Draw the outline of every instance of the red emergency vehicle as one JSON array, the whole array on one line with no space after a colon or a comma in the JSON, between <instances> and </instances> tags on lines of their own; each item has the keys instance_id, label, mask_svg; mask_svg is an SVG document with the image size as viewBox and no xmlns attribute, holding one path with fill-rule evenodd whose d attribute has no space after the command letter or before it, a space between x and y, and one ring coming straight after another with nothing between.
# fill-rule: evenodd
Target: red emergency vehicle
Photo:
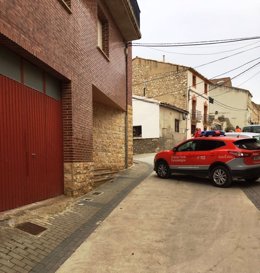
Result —
<instances>
[{"instance_id":1,"label":"red emergency vehicle","mask_svg":"<svg viewBox=\"0 0 260 273\"><path fill-rule=\"evenodd\" d=\"M224 136L218 131L211 131L209 132L204 132L201 137L189 139L179 144L171 150L162 151L156 154L154 161L154 170L160 178L166 178L175 173L181 173L196 176L208 177L216 187L226 187L230 186L234 178L244 179L245 181L250 182L256 181L260 176L260 144L258 140L253 138L241 138Z\"/></svg>"}]
</instances>

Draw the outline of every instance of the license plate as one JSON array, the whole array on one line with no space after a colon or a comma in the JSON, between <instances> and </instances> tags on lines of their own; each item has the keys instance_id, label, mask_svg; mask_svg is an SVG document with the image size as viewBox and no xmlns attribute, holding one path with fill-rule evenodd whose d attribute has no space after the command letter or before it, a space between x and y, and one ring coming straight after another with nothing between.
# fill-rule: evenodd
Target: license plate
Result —
<instances>
[{"instance_id":1,"label":"license plate","mask_svg":"<svg viewBox=\"0 0 260 273\"><path fill-rule=\"evenodd\" d=\"M254 160L259 161L260 160L260 156L257 156L253 157Z\"/></svg>"}]
</instances>

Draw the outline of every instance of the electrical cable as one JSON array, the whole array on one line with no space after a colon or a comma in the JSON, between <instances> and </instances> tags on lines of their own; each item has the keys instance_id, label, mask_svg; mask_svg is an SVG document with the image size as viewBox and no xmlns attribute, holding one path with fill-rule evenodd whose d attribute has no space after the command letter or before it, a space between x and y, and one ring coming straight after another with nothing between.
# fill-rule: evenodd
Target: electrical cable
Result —
<instances>
[{"instance_id":1,"label":"electrical cable","mask_svg":"<svg viewBox=\"0 0 260 273\"><path fill-rule=\"evenodd\" d=\"M247 111L247 109L243 109L237 108L230 106L229 106L218 101L214 99L214 103L215 103L223 108L228 109L226 110L237 111Z\"/></svg>"},{"instance_id":2,"label":"electrical cable","mask_svg":"<svg viewBox=\"0 0 260 273\"><path fill-rule=\"evenodd\" d=\"M254 65L243 71L235 76L230 79L233 80L233 79L238 77L245 73L256 66L260 64L260 62L259 62ZM225 81L224 80L222 84L218 85L217 85L213 88L209 90L210 93L213 89L214 90L220 86L223 86L228 80L229 82L229 79ZM215 102L215 97L218 96L223 95L230 92L231 91L225 91L225 92L220 94L214 95L214 100Z\"/></svg>"},{"instance_id":3,"label":"electrical cable","mask_svg":"<svg viewBox=\"0 0 260 273\"><path fill-rule=\"evenodd\" d=\"M250 70L256 66L260 64L260 62L257 63L243 71L231 78L231 80L240 76ZM160 96L165 95L172 93L173 92L170 92L166 93L162 93L155 96L149 96L149 98L155 98ZM223 84L227 82L228 81L224 81L221 85L218 85L213 88L210 90L208 91L210 92L215 89L219 87L220 86L225 85ZM196 97L201 96L203 95L195 95ZM245 110L243 109L238 109L241 110ZM197 82L196 86L198 84ZM227 107L229 106L227 105L226 105ZM179 73L178 71L177 73Z\"/></svg>"},{"instance_id":4,"label":"electrical cable","mask_svg":"<svg viewBox=\"0 0 260 273\"><path fill-rule=\"evenodd\" d=\"M238 87L242 85L250 80L259 74L260 74L260 71L259 71L252 76L243 82L236 86Z\"/></svg>"},{"instance_id":5,"label":"electrical cable","mask_svg":"<svg viewBox=\"0 0 260 273\"><path fill-rule=\"evenodd\" d=\"M260 47L260 46L255 46L257 47L253 47L253 48L238 52L237 53L226 56L212 61L195 67L196 68L198 68L215 62L220 61L224 59L226 59L230 57L232 57L236 55L241 54L250 50L253 49ZM167 72L156 74L153 75L165 75L165 77L168 77L170 73L173 73L173 71L170 71L168 72ZM145 81L146 83L151 81L155 81L155 80L163 78L163 76L160 76L162 77L152 79L150 80ZM133 84L133 86L135 86L139 84L143 84L144 82L143 80L142 82ZM186 71L191 67L186 67L187 68ZM179 66L181 67L185 67L186 66ZM176 72L175 70L174 72ZM182 70L181 72L183 72Z\"/></svg>"},{"instance_id":6,"label":"electrical cable","mask_svg":"<svg viewBox=\"0 0 260 273\"><path fill-rule=\"evenodd\" d=\"M210 45L228 43L240 42L243 41L260 39L260 36L256 36L254 37L239 38L229 39L215 40L201 41L191 42L173 43L133 43L132 41L131 45L133 46L146 47L176 47L193 46Z\"/></svg>"},{"instance_id":7,"label":"electrical cable","mask_svg":"<svg viewBox=\"0 0 260 273\"><path fill-rule=\"evenodd\" d=\"M256 58L241 65L235 68L228 71L222 73L211 78L209 79L211 80L217 78L226 74L234 71L250 63L259 59L260 59L260 57Z\"/></svg>"},{"instance_id":8,"label":"electrical cable","mask_svg":"<svg viewBox=\"0 0 260 273\"><path fill-rule=\"evenodd\" d=\"M195 68L197 68L210 64L226 59L237 55L251 50L257 48L259 48L260 46L258 46L245 50L229 55L215 60L199 65L194 67Z\"/></svg>"},{"instance_id":9,"label":"electrical cable","mask_svg":"<svg viewBox=\"0 0 260 273\"><path fill-rule=\"evenodd\" d=\"M205 56L216 55L224 53L231 52L244 48L245 48L252 45L259 43L260 41L259 41L252 43L248 45L233 49L222 51L210 53L191 53L177 52L167 51L151 47L148 49L156 50L154 51L159 51L165 53L180 55L191 56Z\"/></svg>"}]
</instances>

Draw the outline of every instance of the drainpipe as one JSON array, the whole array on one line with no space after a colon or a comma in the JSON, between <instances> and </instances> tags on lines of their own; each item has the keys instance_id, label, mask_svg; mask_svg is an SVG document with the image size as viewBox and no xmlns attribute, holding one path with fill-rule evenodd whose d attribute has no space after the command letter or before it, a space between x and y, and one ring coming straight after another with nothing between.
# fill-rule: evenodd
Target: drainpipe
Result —
<instances>
[{"instance_id":1,"label":"drainpipe","mask_svg":"<svg viewBox=\"0 0 260 273\"><path fill-rule=\"evenodd\" d=\"M128 168L128 92L129 94L128 85L128 44L126 41L125 47L125 51L126 69L126 103L125 120L125 168Z\"/></svg>"}]
</instances>

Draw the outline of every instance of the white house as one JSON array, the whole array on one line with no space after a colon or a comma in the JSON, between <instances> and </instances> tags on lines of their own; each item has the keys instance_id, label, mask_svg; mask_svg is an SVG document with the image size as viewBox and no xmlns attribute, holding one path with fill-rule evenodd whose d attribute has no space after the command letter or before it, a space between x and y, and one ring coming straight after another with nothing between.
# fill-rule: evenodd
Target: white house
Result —
<instances>
[{"instance_id":1,"label":"white house","mask_svg":"<svg viewBox=\"0 0 260 273\"><path fill-rule=\"evenodd\" d=\"M173 105L161 102L157 100L139 96L133 96L133 125L134 147L134 153L144 153L153 152L164 149L170 149L179 142L186 139L187 118L188 112Z\"/></svg>"}]
</instances>

